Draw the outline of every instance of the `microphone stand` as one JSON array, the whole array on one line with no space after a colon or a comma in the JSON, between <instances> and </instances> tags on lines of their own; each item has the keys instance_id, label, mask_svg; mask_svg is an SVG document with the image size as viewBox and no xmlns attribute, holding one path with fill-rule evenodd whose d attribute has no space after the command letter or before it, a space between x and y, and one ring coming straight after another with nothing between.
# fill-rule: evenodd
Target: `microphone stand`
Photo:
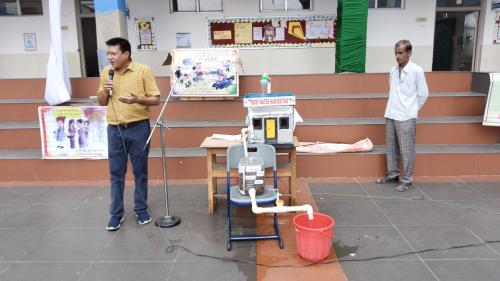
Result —
<instances>
[{"instance_id":1,"label":"microphone stand","mask_svg":"<svg viewBox=\"0 0 500 281\"><path fill-rule=\"evenodd\" d=\"M174 84L171 88L169 93L163 106L155 123L155 125L148 138L144 147L144 150L150 142L156 128L156 127L160 127L160 137L162 157L162 163L164 187L165 211L165 216L158 218L155 222L156 226L163 228L172 227L180 223L181 221L180 217L176 216L172 216L169 214L168 193L167 180L166 159L164 135L164 127L163 114L170 97L174 90L177 84L180 79L178 76Z\"/></svg>"}]
</instances>

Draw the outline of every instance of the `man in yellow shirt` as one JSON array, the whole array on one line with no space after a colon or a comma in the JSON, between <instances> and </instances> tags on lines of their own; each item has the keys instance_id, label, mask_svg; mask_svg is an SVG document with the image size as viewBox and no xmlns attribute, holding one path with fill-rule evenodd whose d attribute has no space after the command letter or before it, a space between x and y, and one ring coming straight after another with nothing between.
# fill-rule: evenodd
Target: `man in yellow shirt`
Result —
<instances>
[{"instance_id":1,"label":"man in yellow shirt","mask_svg":"<svg viewBox=\"0 0 500 281\"><path fill-rule=\"evenodd\" d=\"M106 230L113 231L119 229L123 220L124 209L123 198L128 157L130 159L135 181L134 208L139 224L146 224L151 222L151 217L147 210L148 163L149 145L144 149L145 144L150 133L150 113L149 106L159 105L160 99L160 93L156 84L154 75L151 69L145 65L132 61L131 56L131 46L128 40L121 38L112 38L106 42L107 46L107 55L110 65L105 67L101 74L97 100L100 105L107 105L108 139L108 153L111 184L111 198L110 211L111 217Z\"/></svg>"}]
</instances>

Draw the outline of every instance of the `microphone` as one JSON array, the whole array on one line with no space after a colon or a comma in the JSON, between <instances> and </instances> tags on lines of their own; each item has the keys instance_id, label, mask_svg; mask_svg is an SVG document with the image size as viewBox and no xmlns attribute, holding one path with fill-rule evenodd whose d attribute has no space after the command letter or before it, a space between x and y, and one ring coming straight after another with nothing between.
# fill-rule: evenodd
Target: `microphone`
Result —
<instances>
[{"instance_id":1,"label":"microphone","mask_svg":"<svg viewBox=\"0 0 500 281\"><path fill-rule=\"evenodd\" d=\"M114 69L110 69L108 74L109 76L108 75L109 80L113 80L114 74ZM112 94L112 89L110 89L109 95L111 98Z\"/></svg>"}]
</instances>

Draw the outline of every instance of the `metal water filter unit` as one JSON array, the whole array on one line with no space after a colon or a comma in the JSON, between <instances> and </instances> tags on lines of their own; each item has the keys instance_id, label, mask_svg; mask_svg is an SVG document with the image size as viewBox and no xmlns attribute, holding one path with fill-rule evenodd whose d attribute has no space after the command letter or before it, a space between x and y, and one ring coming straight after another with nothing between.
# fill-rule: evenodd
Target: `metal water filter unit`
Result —
<instances>
[{"instance_id":1,"label":"metal water filter unit","mask_svg":"<svg viewBox=\"0 0 500 281\"><path fill-rule=\"evenodd\" d=\"M247 117L248 130L252 133L249 137L249 142L254 143L266 143L276 145L293 145L293 135L295 124L295 96L290 93L275 93L271 94L246 94L243 103L248 112Z\"/></svg>"}]
</instances>

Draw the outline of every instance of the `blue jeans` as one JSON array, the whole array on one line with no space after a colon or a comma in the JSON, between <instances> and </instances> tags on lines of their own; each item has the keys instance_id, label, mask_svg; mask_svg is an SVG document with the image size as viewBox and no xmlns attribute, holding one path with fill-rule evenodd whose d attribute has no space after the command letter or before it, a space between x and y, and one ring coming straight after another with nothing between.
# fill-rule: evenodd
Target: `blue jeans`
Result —
<instances>
[{"instance_id":1,"label":"blue jeans","mask_svg":"<svg viewBox=\"0 0 500 281\"><path fill-rule=\"evenodd\" d=\"M130 128L122 128L120 129L116 126L109 125L107 128L108 138L108 152L111 186L111 199L110 212L111 216L122 217L124 212L124 208L123 199L125 183L125 177L127 170L127 160L129 157L133 171L135 182L134 203L135 205L134 210L136 213L147 210L148 180L148 165L149 145L143 149L150 132L150 126L149 121L145 121Z\"/></svg>"}]
</instances>

